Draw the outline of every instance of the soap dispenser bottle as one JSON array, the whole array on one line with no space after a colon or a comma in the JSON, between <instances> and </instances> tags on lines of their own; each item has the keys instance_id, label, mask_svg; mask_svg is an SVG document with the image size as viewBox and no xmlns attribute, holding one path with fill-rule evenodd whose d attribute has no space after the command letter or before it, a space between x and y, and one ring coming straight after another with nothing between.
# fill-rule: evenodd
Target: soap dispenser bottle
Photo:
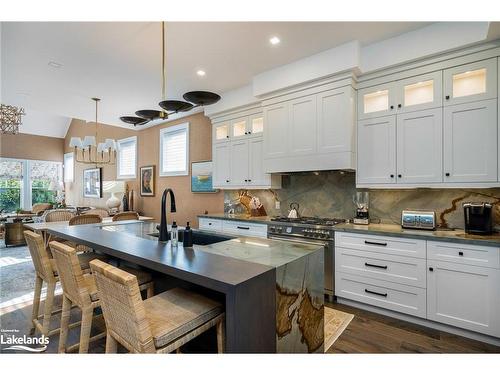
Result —
<instances>
[{"instance_id":1,"label":"soap dispenser bottle","mask_svg":"<svg viewBox=\"0 0 500 375\"><path fill-rule=\"evenodd\" d=\"M178 245L178 227L175 221L173 221L173 223L171 227L171 246L173 247L177 247Z\"/></svg>"},{"instance_id":2,"label":"soap dispenser bottle","mask_svg":"<svg viewBox=\"0 0 500 375\"><path fill-rule=\"evenodd\" d=\"M189 223L188 221L185 229L183 237L183 247L192 247L193 245L193 233Z\"/></svg>"}]
</instances>

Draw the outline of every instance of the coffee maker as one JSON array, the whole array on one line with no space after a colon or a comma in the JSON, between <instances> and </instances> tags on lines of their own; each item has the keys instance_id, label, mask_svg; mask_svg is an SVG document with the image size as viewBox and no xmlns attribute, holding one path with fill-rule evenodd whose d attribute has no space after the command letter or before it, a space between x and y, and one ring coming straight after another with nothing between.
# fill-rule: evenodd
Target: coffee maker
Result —
<instances>
[{"instance_id":1,"label":"coffee maker","mask_svg":"<svg viewBox=\"0 0 500 375\"><path fill-rule=\"evenodd\" d=\"M356 192L353 198L354 202L356 206L356 215L353 219L353 223L356 224L369 225L369 192Z\"/></svg>"},{"instance_id":2,"label":"coffee maker","mask_svg":"<svg viewBox=\"0 0 500 375\"><path fill-rule=\"evenodd\" d=\"M468 202L463 204L464 212L465 232L472 234L491 234L493 230L492 217L492 204L482 202L480 203Z\"/></svg>"}]
</instances>

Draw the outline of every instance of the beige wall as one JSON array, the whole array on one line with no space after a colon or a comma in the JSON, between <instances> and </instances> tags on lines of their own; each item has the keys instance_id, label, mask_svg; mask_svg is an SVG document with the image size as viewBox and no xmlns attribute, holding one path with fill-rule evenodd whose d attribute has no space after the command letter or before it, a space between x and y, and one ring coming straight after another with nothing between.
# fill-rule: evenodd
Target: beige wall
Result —
<instances>
[{"instance_id":1,"label":"beige wall","mask_svg":"<svg viewBox=\"0 0 500 375\"><path fill-rule=\"evenodd\" d=\"M34 160L63 161L64 143L64 139L58 138L34 135L20 133L15 135L8 135L4 134L0 135L0 156L3 157L13 158Z\"/></svg>"},{"instance_id":2,"label":"beige wall","mask_svg":"<svg viewBox=\"0 0 500 375\"><path fill-rule=\"evenodd\" d=\"M177 213L173 214L168 213L168 221L176 220L182 226L189 220L195 228L199 224L196 215L207 211L211 213L219 213L223 211L223 192L211 194L191 193L191 176L159 177L159 132L163 128L182 123L189 122L190 140L189 148L190 154L189 163L196 161L211 160L211 122L204 114L200 113L160 126L156 126L138 131L107 125L99 125L99 141L109 138L118 139L126 138L134 135L138 137L138 167L136 180L127 181L129 188L135 190L135 209L148 216L152 216L159 220L161 209L161 194L165 188L169 187L174 190L177 206ZM110 194L106 194L102 199L83 198L82 187L83 170L95 166L75 163L75 182L66 184L66 200L68 204L85 205L103 207ZM156 165L156 193L154 197L140 197L138 188L139 184L139 167L149 165ZM69 141L72 136L77 136L82 138L86 135L92 134L95 130L94 126L79 120L73 120L66 136L64 143L65 152L70 152ZM103 167L103 180L116 180L116 165Z\"/></svg>"},{"instance_id":3,"label":"beige wall","mask_svg":"<svg viewBox=\"0 0 500 375\"><path fill-rule=\"evenodd\" d=\"M191 192L191 176L159 177L159 132L163 128L187 122L189 123L189 164L196 161L212 160L211 149L211 122L204 114L200 113L161 126L157 126L139 131L138 152L138 166L156 165L156 197L139 197L137 208L144 213L159 219L161 208L161 196L165 188L169 187L174 191L176 200L177 212L172 214L168 211L167 216L170 224L173 219L177 221L179 225L185 225L186 221L190 221L194 227L198 226L197 214L201 214L207 211L211 213L219 213L223 211L223 200L224 196L222 192L205 194ZM170 209L170 203L168 203L168 210Z\"/></svg>"},{"instance_id":4,"label":"beige wall","mask_svg":"<svg viewBox=\"0 0 500 375\"><path fill-rule=\"evenodd\" d=\"M96 164L86 164L75 162L74 177L74 183L65 183L66 191L66 203L73 205L86 206L105 207L105 203L111 194L104 194L104 197L100 199L90 198L84 198L82 185L83 179L83 170L90 168L94 168ZM85 121L73 119L66 135L64 142L64 151L65 153L74 151L69 145L71 137L78 137L82 138L87 135L95 135L95 123L87 124ZM98 133L98 142L102 142L105 138L121 139L136 135L137 136L139 132L125 128L101 124L99 124ZM103 181L110 181L116 179L116 165L103 165ZM135 187L135 180L126 182Z\"/></svg>"}]
</instances>

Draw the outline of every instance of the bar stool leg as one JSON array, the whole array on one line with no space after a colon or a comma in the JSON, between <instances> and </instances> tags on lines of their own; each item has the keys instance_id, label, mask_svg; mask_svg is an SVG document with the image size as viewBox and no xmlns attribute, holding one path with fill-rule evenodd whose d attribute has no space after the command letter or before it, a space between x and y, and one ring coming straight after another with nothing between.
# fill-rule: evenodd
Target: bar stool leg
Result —
<instances>
[{"instance_id":1,"label":"bar stool leg","mask_svg":"<svg viewBox=\"0 0 500 375\"><path fill-rule=\"evenodd\" d=\"M40 305L41 292L43 283L43 279L39 276L37 274L35 282L35 288L33 300L33 306L31 324L30 335L34 334L36 330L35 322L38 318Z\"/></svg>"},{"instance_id":2,"label":"bar stool leg","mask_svg":"<svg viewBox=\"0 0 500 375\"><path fill-rule=\"evenodd\" d=\"M54 283L48 283L47 286L47 295L44 304L45 304L44 309L44 315L43 319L42 334L47 335L49 331L52 312L54 297L55 290L56 284Z\"/></svg>"},{"instance_id":3,"label":"bar stool leg","mask_svg":"<svg viewBox=\"0 0 500 375\"><path fill-rule=\"evenodd\" d=\"M88 350L90 338L90 333L92 324L93 312L93 307L86 307L82 309L82 313L81 328L79 348L79 353L88 353Z\"/></svg>"},{"instance_id":4,"label":"bar stool leg","mask_svg":"<svg viewBox=\"0 0 500 375\"><path fill-rule=\"evenodd\" d=\"M60 338L59 336L58 353L65 353L66 347L67 337L69 329L69 323L71 311L71 306L72 304L70 299L63 295L63 301L61 317Z\"/></svg>"},{"instance_id":5,"label":"bar stool leg","mask_svg":"<svg viewBox=\"0 0 500 375\"><path fill-rule=\"evenodd\" d=\"M146 298L150 298L154 296L154 284L152 281L148 287L147 286L146 293Z\"/></svg>"},{"instance_id":6,"label":"bar stool leg","mask_svg":"<svg viewBox=\"0 0 500 375\"><path fill-rule=\"evenodd\" d=\"M112 336L109 332L108 332L106 336L106 347L105 352L106 354L110 353L116 353L117 351L117 342Z\"/></svg>"}]
</instances>

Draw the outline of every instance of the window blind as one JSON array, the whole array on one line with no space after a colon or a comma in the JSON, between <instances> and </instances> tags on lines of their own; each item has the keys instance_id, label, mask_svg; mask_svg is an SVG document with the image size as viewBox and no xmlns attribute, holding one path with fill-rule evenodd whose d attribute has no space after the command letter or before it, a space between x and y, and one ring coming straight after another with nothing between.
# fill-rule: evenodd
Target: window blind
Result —
<instances>
[{"instance_id":1,"label":"window blind","mask_svg":"<svg viewBox=\"0 0 500 375\"><path fill-rule=\"evenodd\" d=\"M122 140L118 140L118 177L135 177L136 173L136 136L131 138L124 139Z\"/></svg>"},{"instance_id":2,"label":"window blind","mask_svg":"<svg viewBox=\"0 0 500 375\"><path fill-rule=\"evenodd\" d=\"M187 126L183 126L182 128L172 129L167 128L162 131L161 140L161 173L164 175L180 175L187 174L188 164L188 131Z\"/></svg>"},{"instance_id":3,"label":"window blind","mask_svg":"<svg viewBox=\"0 0 500 375\"><path fill-rule=\"evenodd\" d=\"M74 160L73 153L68 153L64 154L64 181L67 182L73 182L74 178Z\"/></svg>"}]
</instances>

